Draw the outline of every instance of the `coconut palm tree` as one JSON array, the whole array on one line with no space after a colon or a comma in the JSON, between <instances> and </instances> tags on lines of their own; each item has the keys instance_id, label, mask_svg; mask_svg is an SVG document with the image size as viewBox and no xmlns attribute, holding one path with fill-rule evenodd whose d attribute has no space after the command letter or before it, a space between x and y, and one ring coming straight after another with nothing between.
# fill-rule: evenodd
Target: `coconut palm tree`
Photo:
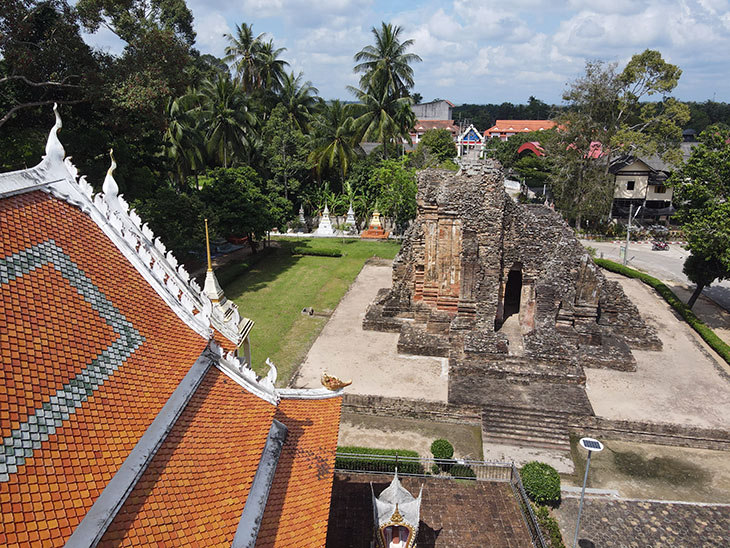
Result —
<instances>
[{"instance_id":1,"label":"coconut palm tree","mask_svg":"<svg viewBox=\"0 0 730 548\"><path fill-rule=\"evenodd\" d=\"M307 130L311 116L314 112L320 101L317 95L319 90L314 87L310 81L302 81L303 75L301 71L296 77L293 72L288 74L284 74L280 96L280 102L285 108L291 122L299 129L303 132Z\"/></svg>"},{"instance_id":2,"label":"coconut palm tree","mask_svg":"<svg viewBox=\"0 0 730 548\"><path fill-rule=\"evenodd\" d=\"M343 185L350 164L355 160L359 147L357 143L354 122L349 113L350 109L339 100L335 100L325 106L323 110L314 120L313 124L315 132L315 148L310 154L309 159L315 167L318 176L321 177L322 169L333 169L335 165L339 167L340 181Z\"/></svg>"},{"instance_id":3,"label":"coconut palm tree","mask_svg":"<svg viewBox=\"0 0 730 548\"><path fill-rule=\"evenodd\" d=\"M254 139L253 132L256 120L249 110L246 95L240 87L226 75L219 75L215 81L206 80L203 84L200 91L200 118L201 126L204 131L208 153L222 163L224 167L228 167L229 158L248 148Z\"/></svg>"},{"instance_id":4,"label":"coconut palm tree","mask_svg":"<svg viewBox=\"0 0 730 548\"><path fill-rule=\"evenodd\" d=\"M204 164L203 153L204 146L202 136L192 111L195 106L191 103L194 99L190 93L176 99L170 99L166 106L166 116L168 125L163 137L163 148L162 155L171 160L178 186L181 190L185 185L187 176L199 169Z\"/></svg>"},{"instance_id":5,"label":"coconut palm tree","mask_svg":"<svg viewBox=\"0 0 730 548\"><path fill-rule=\"evenodd\" d=\"M231 44L225 48L225 54L224 61L232 63L239 83L245 92L250 92L260 87L262 79L261 70L264 63L264 41L265 33L254 36L252 26L244 22L240 26L236 26L236 35L226 34L224 35Z\"/></svg>"},{"instance_id":6,"label":"coconut palm tree","mask_svg":"<svg viewBox=\"0 0 730 548\"><path fill-rule=\"evenodd\" d=\"M354 114L354 126L360 141L373 141L382 143L384 158L388 157L388 145L393 143L398 137L407 136L412 124L406 126L409 120L413 120L412 114L410 97L400 97L391 92L385 82L379 81L376 85L370 86L365 90L350 87L349 90L357 96L360 103L352 106ZM410 116L407 111L411 111Z\"/></svg>"},{"instance_id":7,"label":"coconut palm tree","mask_svg":"<svg viewBox=\"0 0 730 548\"><path fill-rule=\"evenodd\" d=\"M267 42L262 43L260 51L261 62L259 72L262 86L266 89L275 92L280 92L282 88L282 83L286 74L284 68L290 64L279 57L287 48L275 48L272 39Z\"/></svg>"},{"instance_id":8,"label":"coconut palm tree","mask_svg":"<svg viewBox=\"0 0 730 548\"><path fill-rule=\"evenodd\" d=\"M385 86L386 90L397 97L403 97L408 95L408 90L414 86L413 70L410 64L423 61L418 55L406 52L415 42L411 39L401 41L400 36L402 28L382 21L380 30L373 27L371 31L375 38L375 44L365 47L353 57L358 64L354 68L354 72L363 73L359 85L363 89Z\"/></svg>"}]
</instances>

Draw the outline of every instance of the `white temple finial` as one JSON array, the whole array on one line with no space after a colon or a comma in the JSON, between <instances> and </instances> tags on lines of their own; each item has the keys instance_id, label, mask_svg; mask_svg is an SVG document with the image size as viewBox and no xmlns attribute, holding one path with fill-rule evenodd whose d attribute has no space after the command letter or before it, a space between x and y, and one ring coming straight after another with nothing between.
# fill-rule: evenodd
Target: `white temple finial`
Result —
<instances>
[{"instance_id":1,"label":"white temple finial","mask_svg":"<svg viewBox=\"0 0 730 548\"><path fill-rule=\"evenodd\" d=\"M48 159L54 158L62 162L65 156L65 151L57 135L62 126L62 122L56 102L54 104L53 109L55 117L55 123L49 133L45 149L45 158Z\"/></svg>"},{"instance_id":2,"label":"white temple finial","mask_svg":"<svg viewBox=\"0 0 730 548\"><path fill-rule=\"evenodd\" d=\"M274 363L267 357L265 362L269 367L269 371L266 377L266 380L271 383L272 388L277 380L278 373L277 369Z\"/></svg>"},{"instance_id":3,"label":"white temple finial","mask_svg":"<svg viewBox=\"0 0 730 548\"><path fill-rule=\"evenodd\" d=\"M117 166L113 154L113 149L110 149L109 154L110 154L111 164L108 170L105 178L103 184L102 189L106 197L115 197L118 195L119 189L117 184L113 176L113 172Z\"/></svg>"}]
</instances>

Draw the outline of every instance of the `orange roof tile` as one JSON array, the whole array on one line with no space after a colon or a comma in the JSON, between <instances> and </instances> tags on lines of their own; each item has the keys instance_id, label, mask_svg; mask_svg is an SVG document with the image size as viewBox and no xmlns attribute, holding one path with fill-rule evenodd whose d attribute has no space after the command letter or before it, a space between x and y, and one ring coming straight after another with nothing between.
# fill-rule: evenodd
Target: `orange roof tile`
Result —
<instances>
[{"instance_id":1,"label":"orange roof tile","mask_svg":"<svg viewBox=\"0 0 730 548\"><path fill-rule=\"evenodd\" d=\"M543 130L552 128L557 124L551 120L496 120L495 124L484 132L488 134L502 132L513 132L517 133Z\"/></svg>"},{"instance_id":2,"label":"orange roof tile","mask_svg":"<svg viewBox=\"0 0 730 548\"><path fill-rule=\"evenodd\" d=\"M342 398L336 397L320 400L294 399L281 398L275 418L286 425L289 430L276 472L256 544L257 548L279 548L320 547L325 545L329 513Z\"/></svg>"},{"instance_id":3,"label":"orange roof tile","mask_svg":"<svg viewBox=\"0 0 730 548\"><path fill-rule=\"evenodd\" d=\"M8 545L32 542L25 529L35 523L45 546L62 546L136 443L208 342L175 315L142 277L88 216L77 208L37 190L0 200L0 313L8 326L0 334L0 354L4 366L0 376L0 419L5 456L0 469L0 498L3 502L3 519L0 530Z\"/></svg>"},{"instance_id":4,"label":"orange roof tile","mask_svg":"<svg viewBox=\"0 0 730 548\"><path fill-rule=\"evenodd\" d=\"M240 519L262 452L276 408L271 404L249 393L217 369L212 367L107 531L98 546L116 547L157 545L174 546L230 546Z\"/></svg>"}]
</instances>

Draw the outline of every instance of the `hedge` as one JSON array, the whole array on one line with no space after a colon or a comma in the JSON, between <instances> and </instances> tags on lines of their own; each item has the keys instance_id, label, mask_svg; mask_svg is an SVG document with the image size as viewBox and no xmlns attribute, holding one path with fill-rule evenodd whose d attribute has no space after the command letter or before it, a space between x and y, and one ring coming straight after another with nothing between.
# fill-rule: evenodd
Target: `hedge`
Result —
<instances>
[{"instance_id":1,"label":"hedge","mask_svg":"<svg viewBox=\"0 0 730 548\"><path fill-rule=\"evenodd\" d=\"M476 474L472 468L467 465L461 464L457 464L452 466L449 472L451 476L464 479L476 479Z\"/></svg>"},{"instance_id":2,"label":"hedge","mask_svg":"<svg viewBox=\"0 0 730 548\"><path fill-rule=\"evenodd\" d=\"M397 449L380 449L356 446L338 446L335 464L335 469L345 470L364 471L387 472L395 472L396 464L395 459L383 459L348 457L341 456L340 453L345 453L365 455L376 455L406 457L412 457L419 458L420 455L415 451L411 450ZM405 461L399 460L397 464L398 471L404 474L424 474L424 470L423 465L419 462L409 460Z\"/></svg>"},{"instance_id":3,"label":"hedge","mask_svg":"<svg viewBox=\"0 0 730 548\"><path fill-rule=\"evenodd\" d=\"M535 515L541 530L543 531L543 534L547 533L551 548L565 548L565 546L557 520L551 515L547 507L539 505L533 507L535 511Z\"/></svg>"},{"instance_id":4,"label":"hedge","mask_svg":"<svg viewBox=\"0 0 730 548\"><path fill-rule=\"evenodd\" d=\"M319 248L297 247L293 247L291 250L292 255L322 256L327 257L341 257L342 253L340 249L334 248Z\"/></svg>"},{"instance_id":5,"label":"hedge","mask_svg":"<svg viewBox=\"0 0 730 548\"><path fill-rule=\"evenodd\" d=\"M430 449L435 459L450 459L454 453L454 449L452 444L448 440L444 439L437 439L431 444Z\"/></svg>"},{"instance_id":6,"label":"hedge","mask_svg":"<svg viewBox=\"0 0 730 548\"><path fill-rule=\"evenodd\" d=\"M730 365L730 346L717 336L714 331L702 322L677 296L672 290L659 280L647 274L606 259L593 259L597 265L607 270L640 280L655 289L707 343L707 344Z\"/></svg>"},{"instance_id":7,"label":"hedge","mask_svg":"<svg viewBox=\"0 0 730 548\"><path fill-rule=\"evenodd\" d=\"M555 504L559 502L560 498L560 477L556 469L545 463L533 461L524 465L520 471L521 479L526 493L530 499L539 504Z\"/></svg>"}]
</instances>

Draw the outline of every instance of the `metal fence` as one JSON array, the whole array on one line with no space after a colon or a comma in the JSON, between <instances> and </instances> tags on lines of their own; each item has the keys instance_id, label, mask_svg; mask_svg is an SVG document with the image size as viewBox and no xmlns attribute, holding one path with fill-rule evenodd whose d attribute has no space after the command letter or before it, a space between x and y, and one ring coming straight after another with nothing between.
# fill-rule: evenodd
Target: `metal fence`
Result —
<instances>
[{"instance_id":1,"label":"metal fence","mask_svg":"<svg viewBox=\"0 0 730 548\"><path fill-rule=\"evenodd\" d=\"M535 516L530 502L526 494L516 467L511 463L468 460L438 459L415 457L337 452L336 457L335 470L340 472L393 475L397 467L399 476L409 476L464 480L505 482L509 483L532 539L535 548L548 548Z\"/></svg>"}]
</instances>

